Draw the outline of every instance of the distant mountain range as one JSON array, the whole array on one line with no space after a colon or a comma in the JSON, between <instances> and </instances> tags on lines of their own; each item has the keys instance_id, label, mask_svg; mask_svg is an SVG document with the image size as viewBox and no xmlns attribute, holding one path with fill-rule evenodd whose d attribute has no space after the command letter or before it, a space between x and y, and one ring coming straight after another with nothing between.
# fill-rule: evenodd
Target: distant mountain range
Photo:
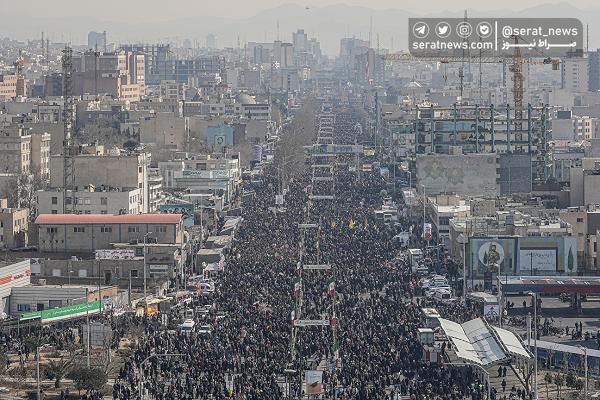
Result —
<instances>
[{"instance_id":1,"label":"distant mountain range","mask_svg":"<svg viewBox=\"0 0 600 400\"><path fill-rule=\"evenodd\" d=\"M126 22L103 20L92 17L35 18L4 18L0 28L0 37L13 37L21 40L39 38L42 30L49 32L51 40L59 42L69 41L75 44L86 44L88 31L94 30L98 31L107 30L109 42L180 42L187 38L198 41L201 47L205 44L205 36L209 33L217 34L219 46L235 47L239 36L242 47L245 41L272 41L277 37L277 21L279 21L280 40L291 41L291 33L299 28L303 29L312 37L318 38L325 53L335 57L339 52L340 37L353 36L368 40L371 17L373 21L372 45L376 47L378 34L380 47L398 51L407 47L407 23L409 17L462 17L464 10L436 11L426 15L415 15L409 11L398 9L375 10L367 7L340 5L320 7L287 4L262 11L250 17L238 19L221 17L191 16L174 20L168 20L153 22ZM590 49L600 46L600 26L593 23L600 20L600 7L581 9L564 3L541 5L518 11L503 10L482 12L469 9L468 14L472 17L570 17L579 18L584 25L590 24Z\"/></svg>"}]
</instances>

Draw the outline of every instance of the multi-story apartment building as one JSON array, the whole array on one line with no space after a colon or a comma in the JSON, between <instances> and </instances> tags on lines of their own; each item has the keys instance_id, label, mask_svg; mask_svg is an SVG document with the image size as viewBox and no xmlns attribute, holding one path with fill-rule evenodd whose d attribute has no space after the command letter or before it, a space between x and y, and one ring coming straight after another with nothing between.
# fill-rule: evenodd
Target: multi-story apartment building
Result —
<instances>
[{"instance_id":1,"label":"multi-story apartment building","mask_svg":"<svg viewBox=\"0 0 600 400\"><path fill-rule=\"evenodd\" d=\"M4 127L0 127L0 173L29 173L31 168L31 159L32 155L31 146L32 138L28 131L17 125L12 125Z\"/></svg>"},{"instance_id":2,"label":"multi-story apartment building","mask_svg":"<svg viewBox=\"0 0 600 400\"><path fill-rule=\"evenodd\" d=\"M28 228L29 210L26 208L7 208L7 203L6 199L1 199L2 207L0 210L0 248L6 249L10 249L25 246L28 241Z\"/></svg>"},{"instance_id":3,"label":"multi-story apartment building","mask_svg":"<svg viewBox=\"0 0 600 400\"><path fill-rule=\"evenodd\" d=\"M145 63L143 55L125 51L108 53L97 53L90 51L81 55L73 56L73 64L75 71L73 81L73 93L83 95L87 93L94 94L107 93L122 100L126 100L136 103L145 92Z\"/></svg>"},{"instance_id":4,"label":"multi-story apartment building","mask_svg":"<svg viewBox=\"0 0 600 400\"><path fill-rule=\"evenodd\" d=\"M589 76L588 61L587 57L570 57L562 60L561 65L561 87L574 93L587 92L589 87Z\"/></svg>"},{"instance_id":5,"label":"multi-story apartment building","mask_svg":"<svg viewBox=\"0 0 600 400\"><path fill-rule=\"evenodd\" d=\"M9 101L13 99L13 98L17 96L17 90L18 78L16 75L0 74L0 100L5 101Z\"/></svg>"},{"instance_id":6,"label":"multi-story apartment building","mask_svg":"<svg viewBox=\"0 0 600 400\"><path fill-rule=\"evenodd\" d=\"M31 134L31 172L39 175L41 179L48 180L50 175L49 162L50 158L51 136L49 133L43 133L39 134Z\"/></svg>"},{"instance_id":7,"label":"multi-story apartment building","mask_svg":"<svg viewBox=\"0 0 600 400\"><path fill-rule=\"evenodd\" d=\"M85 190L75 192L76 205L75 209L77 213L84 214L138 214L140 210L141 189L137 188L119 188L100 186L102 187L94 187L91 185ZM64 191L61 189L52 189L50 190L41 190L36 193L37 209L38 214L64 214Z\"/></svg>"},{"instance_id":8,"label":"multi-story apartment building","mask_svg":"<svg viewBox=\"0 0 600 400\"><path fill-rule=\"evenodd\" d=\"M136 153L134 154L80 154L74 157L75 183L77 191L82 191L91 184L96 188L136 188L140 190L140 196L138 196L138 212L143 213L150 212L148 205L149 201L147 166L149 159L149 155L145 153ZM50 160L50 188L63 188L63 155L53 155Z\"/></svg>"},{"instance_id":9,"label":"multi-story apartment building","mask_svg":"<svg viewBox=\"0 0 600 400\"><path fill-rule=\"evenodd\" d=\"M107 249L116 243L142 243L145 239L151 243L184 245L184 232L181 214L137 214L133 215L71 214L42 214L37 217L35 222L39 228L39 239L38 244L40 251L51 252L92 252L97 249Z\"/></svg>"}]
</instances>

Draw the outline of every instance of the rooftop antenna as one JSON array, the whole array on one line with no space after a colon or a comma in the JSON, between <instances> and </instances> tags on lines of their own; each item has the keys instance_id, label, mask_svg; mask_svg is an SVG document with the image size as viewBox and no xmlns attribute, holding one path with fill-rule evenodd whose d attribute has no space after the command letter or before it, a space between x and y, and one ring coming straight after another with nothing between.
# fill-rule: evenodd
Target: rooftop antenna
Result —
<instances>
[{"instance_id":1,"label":"rooftop antenna","mask_svg":"<svg viewBox=\"0 0 600 400\"><path fill-rule=\"evenodd\" d=\"M63 213L75 213L76 206L75 199L74 151L72 137L74 114L74 100L72 94L72 76L73 72L72 55L72 48L67 45L63 51L62 63L63 83L63 97L64 101L63 112L64 136L63 143Z\"/></svg>"},{"instance_id":2,"label":"rooftop antenna","mask_svg":"<svg viewBox=\"0 0 600 400\"><path fill-rule=\"evenodd\" d=\"M105 29L103 32L104 51L106 53L107 51L107 32Z\"/></svg>"},{"instance_id":3,"label":"rooftop antenna","mask_svg":"<svg viewBox=\"0 0 600 400\"><path fill-rule=\"evenodd\" d=\"M50 55L50 41L48 37L46 39L46 63L47 67L49 65Z\"/></svg>"},{"instance_id":4,"label":"rooftop antenna","mask_svg":"<svg viewBox=\"0 0 600 400\"><path fill-rule=\"evenodd\" d=\"M585 52L588 53L589 51L589 24L586 24L586 47Z\"/></svg>"},{"instance_id":5,"label":"rooftop antenna","mask_svg":"<svg viewBox=\"0 0 600 400\"><path fill-rule=\"evenodd\" d=\"M370 20L370 24L368 40L369 40L369 48L372 48L372 42L373 24L373 19L371 15Z\"/></svg>"},{"instance_id":6,"label":"rooftop antenna","mask_svg":"<svg viewBox=\"0 0 600 400\"><path fill-rule=\"evenodd\" d=\"M280 39L280 29L279 20L277 20L276 23L276 36L278 42Z\"/></svg>"}]
</instances>

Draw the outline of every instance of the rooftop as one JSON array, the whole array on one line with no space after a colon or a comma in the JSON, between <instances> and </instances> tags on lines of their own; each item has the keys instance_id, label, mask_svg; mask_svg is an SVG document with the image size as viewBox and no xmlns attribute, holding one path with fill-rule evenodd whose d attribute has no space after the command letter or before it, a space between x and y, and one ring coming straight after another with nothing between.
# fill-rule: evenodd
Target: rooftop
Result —
<instances>
[{"instance_id":1,"label":"rooftop","mask_svg":"<svg viewBox=\"0 0 600 400\"><path fill-rule=\"evenodd\" d=\"M39 225L61 225L78 224L82 225L91 224L176 224L180 222L182 218L182 214L130 214L118 215L96 214L41 214L36 219L35 223Z\"/></svg>"}]
</instances>

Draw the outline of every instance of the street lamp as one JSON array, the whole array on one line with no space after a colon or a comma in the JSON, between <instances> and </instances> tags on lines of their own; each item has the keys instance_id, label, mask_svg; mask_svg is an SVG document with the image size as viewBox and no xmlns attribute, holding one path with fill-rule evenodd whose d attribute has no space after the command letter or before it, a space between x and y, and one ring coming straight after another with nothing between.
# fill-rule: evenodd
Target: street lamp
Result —
<instances>
[{"instance_id":1,"label":"street lamp","mask_svg":"<svg viewBox=\"0 0 600 400\"><path fill-rule=\"evenodd\" d=\"M458 237L457 241L463 245L463 297L466 303L467 290L466 271L466 246L468 242L468 238L463 234L461 233Z\"/></svg>"},{"instance_id":2,"label":"street lamp","mask_svg":"<svg viewBox=\"0 0 600 400\"><path fill-rule=\"evenodd\" d=\"M286 382L287 395L286 397L288 400L292 398L291 395L291 384L292 376L296 374L297 372L296 370L292 369L284 369L283 373L284 371Z\"/></svg>"},{"instance_id":3,"label":"street lamp","mask_svg":"<svg viewBox=\"0 0 600 400\"><path fill-rule=\"evenodd\" d=\"M532 296L534 309L534 323L533 321L534 329L534 385L534 389L535 393L534 396L534 400L538 400L538 369L537 365L538 361L538 355L537 336L538 332L537 321L537 293L533 292L527 293Z\"/></svg>"},{"instance_id":4,"label":"street lamp","mask_svg":"<svg viewBox=\"0 0 600 400\"><path fill-rule=\"evenodd\" d=\"M581 345L578 345L579 349L583 351L584 355L584 375L585 379L584 384L584 399L587 400L588 398L588 360L587 347L585 347Z\"/></svg>"}]
</instances>

